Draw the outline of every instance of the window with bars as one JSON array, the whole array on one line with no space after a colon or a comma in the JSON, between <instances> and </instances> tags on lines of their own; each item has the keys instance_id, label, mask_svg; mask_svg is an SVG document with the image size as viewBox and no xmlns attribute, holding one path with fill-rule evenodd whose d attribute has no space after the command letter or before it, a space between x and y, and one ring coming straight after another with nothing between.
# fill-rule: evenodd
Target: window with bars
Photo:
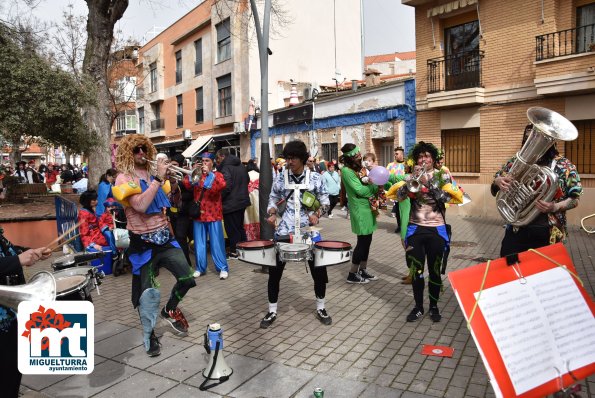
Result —
<instances>
[{"instance_id":1,"label":"window with bars","mask_svg":"<svg viewBox=\"0 0 595 398\"><path fill-rule=\"evenodd\" d=\"M151 92L155 92L157 89L157 68L156 63L152 63L151 65L150 63L150 86Z\"/></svg>"},{"instance_id":2,"label":"window with bars","mask_svg":"<svg viewBox=\"0 0 595 398\"><path fill-rule=\"evenodd\" d=\"M195 75L201 75L202 73L202 39L199 39L194 42L195 52Z\"/></svg>"},{"instance_id":3,"label":"window with bars","mask_svg":"<svg viewBox=\"0 0 595 398\"><path fill-rule=\"evenodd\" d=\"M182 82L182 51L180 50L175 53L176 61L176 67L175 74L176 84Z\"/></svg>"},{"instance_id":4,"label":"window with bars","mask_svg":"<svg viewBox=\"0 0 595 398\"><path fill-rule=\"evenodd\" d=\"M480 128L467 128L465 129L450 129L441 131L441 140L445 155L444 164L451 172L480 173Z\"/></svg>"},{"instance_id":5,"label":"window with bars","mask_svg":"<svg viewBox=\"0 0 595 398\"><path fill-rule=\"evenodd\" d=\"M182 95L178 95L177 97L176 95L177 107L176 117L177 121L177 127L182 127L183 125L183 108Z\"/></svg>"},{"instance_id":6,"label":"window with bars","mask_svg":"<svg viewBox=\"0 0 595 398\"><path fill-rule=\"evenodd\" d=\"M578 174L595 174L595 119L588 120L574 121L573 122L579 133L578 138L573 141L567 141L564 145L565 155L577 168Z\"/></svg>"},{"instance_id":7,"label":"window with bars","mask_svg":"<svg viewBox=\"0 0 595 398\"><path fill-rule=\"evenodd\" d=\"M231 74L230 74L217 78L218 92L218 116L221 117L232 115L232 95L231 78Z\"/></svg>"},{"instance_id":8,"label":"window with bars","mask_svg":"<svg viewBox=\"0 0 595 398\"><path fill-rule=\"evenodd\" d=\"M332 159L338 160L338 144L336 143L323 143L322 146L322 155L324 160L329 161L334 160Z\"/></svg>"},{"instance_id":9,"label":"window with bars","mask_svg":"<svg viewBox=\"0 0 595 398\"><path fill-rule=\"evenodd\" d=\"M230 20L229 18L216 25L217 37L217 62L221 62L231 58L231 47L230 24Z\"/></svg>"},{"instance_id":10,"label":"window with bars","mask_svg":"<svg viewBox=\"0 0 595 398\"><path fill-rule=\"evenodd\" d=\"M203 89L204 88L200 87L195 90L196 98L196 123L200 123L204 122L204 113L203 96Z\"/></svg>"}]
</instances>

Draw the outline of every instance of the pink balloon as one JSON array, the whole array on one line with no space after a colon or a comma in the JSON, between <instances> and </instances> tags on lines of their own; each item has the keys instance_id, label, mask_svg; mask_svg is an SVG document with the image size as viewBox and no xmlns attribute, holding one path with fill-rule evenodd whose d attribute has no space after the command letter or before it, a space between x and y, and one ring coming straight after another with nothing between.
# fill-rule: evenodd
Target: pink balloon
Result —
<instances>
[{"instance_id":1,"label":"pink balloon","mask_svg":"<svg viewBox=\"0 0 595 398\"><path fill-rule=\"evenodd\" d=\"M389 178L389 171L384 167L380 166L376 166L370 170L368 175L369 179L373 184L378 185L383 185L387 183Z\"/></svg>"}]
</instances>

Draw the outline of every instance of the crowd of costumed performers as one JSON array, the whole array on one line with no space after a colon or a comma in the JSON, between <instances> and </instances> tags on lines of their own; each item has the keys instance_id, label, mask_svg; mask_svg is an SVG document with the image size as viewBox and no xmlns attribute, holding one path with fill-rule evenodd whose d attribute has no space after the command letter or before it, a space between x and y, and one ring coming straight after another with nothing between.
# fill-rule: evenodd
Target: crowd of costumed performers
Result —
<instances>
[{"instance_id":1,"label":"crowd of costumed performers","mask_svg":"<svg viewBox=\"0 0 595 398\"><path fill-rule=\"evenodd\" d=\"M405 177L397 176L400 180L391 186L386 193L387 198L399 201L401 209L410 213L407 218L401 212L403 246L406 252L406 260L412 282L415 305L407 317L407 321L413 322L422 317L425 311L423 295L425 286L424 267L427 263L428 273L429 312L431 320L438 323L441 319L438 303L442 287L442 276L445 272L448 255L450 248L451 229L445 219L446 204L463 204L463 192L453 179L448 169L438 164L441 159L440 151L433 144L420 141L409 152L407 164L412 168L411 173Z\"/></svg>"}]
</instances>

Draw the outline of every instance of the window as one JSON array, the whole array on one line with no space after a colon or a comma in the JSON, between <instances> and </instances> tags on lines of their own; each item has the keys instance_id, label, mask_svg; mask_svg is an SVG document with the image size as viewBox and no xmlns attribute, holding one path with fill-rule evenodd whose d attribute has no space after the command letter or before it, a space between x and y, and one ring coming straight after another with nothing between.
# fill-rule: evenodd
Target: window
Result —
<instances>
[{"instance_id":1,"label":"window","mask_svg":"<svg viewBox=\"0 0 595 398\"><path fill-rule=\"evenodd\" d=\"M281 157L283 152L283 144L274 144L275 159Z\"/></svg>"},{"instance_id":2,"label":"window","mask_svg":"<svg viewBox=\"0 0 595 398\"><path fill-rule=\"evenodd\" d=\"M182 127L183 125L183 108L182 95L178 95L176 98L177 102L177 127Z\"/></svg>"},{"instance_id":3,"label":"window","mask_svg":"<svg viewBox=\"0 0 595 398\"><path fill-rule=\"evenodd\" d=\"M195 90L196 98L196 120L195 118L196 123L200 123L204 122L203 97L203 89L204 88L200 87Z\"/></svg>"},{"instance_id":4,"label":"window","mask_svg":"<svg viewBox=\"0 0 595 398\"><path fill-rule=\"evenodd\" d=\"M231 58L231 48L230 25L230 20L229 18L216 25L217 35L217 62L221 62Z\"/></svg>"},{"instance_id":5,"label":"window","mask_svg":"<svg viewBox=\"0 0 595 398\"><path fill-rule=\"evenodd\" d=\"M479 21L475 20L470 22L445 29L444 35L445 39L445 78L446 90L453 90L474 87L478 87L481 80L481 61L479 47Z\"/></svg>"},{"instance_id":6,"label":"window","mask_svg":"<svg viewBox=\"0 0 595 398\"><path fill-rule=\"evenodd\" d=\"M195 71L195 75L201 75L202 73L202 39L199 39L194 42L195 52L195 65L194 69Z\"/></svg>"},{"instance_id":7,"label":"window","mask_svg":"<svg viewBox=\"0 0 595 398\"><path fill-rule=\"evenodd\" d=\"M180 50L175 53L176 61L176 69L175 74L176 84L181 82L182 80L182 54L181 50Z\"/></svg>"},{"instance_id":8,"label":"window","mask_svg":"<svg viewBox=\"0 0 595 398\"><path fill-rule=\"evenodd\" d=\"M129 134L136 133L137 122L137 118L135 110L128 110L119 112L116 121L116 136L120 136L125 134Z\"/></svg>"},{"instance_id":9,"label":"window","mask_svg":"<svg viewBox=\"0 0 595 398\"><path fill-rule=\"evenodd\" d=\"M116 84L117 86L115 94L113 93L120 103L128 102L132 102L136 100L136 78L128 76L121 79L119 79Z\"/></svg>"},{"instance_id":10,"label":"window","mask_svg":"<svg viewBox=\"0 0 595 398\"><path fill-rule=\"evenodd\" d=\"M151 92L155 92L157 89L157 68L156 63L152 63L151 65L150 63L150 88Z\"/></svg>"},{"instance_id":11,"label":"window","mask_svg":"<svg viewBox=\"0 0 595 398\"><path fill-rule=\"evenodd\" d=\"M161 104L160 102L156 102L156 103L151 104L152 110L155 117L155 120L151 121L151 131L156 131L161 129L164 128L164 120L160 119Z\"/></svg>"},{"instance_id":12,"label":"window","mask_svg":"<svg viewBox=\"0 0 595 398\"><path fill-rule=\"evenodd\" d=\"M144 107L140 107L139 109L138 107L138 112L139 134L143 134L145 133L145 129L144 122L145 122L144 115Z\"/></svg>"},{"instance_id":13,"label":"window","mask_svg":"<svg viewBox=\"0 0 595 398\"><path fill-rule=\"evenodd\" d=\"M231 79L231 74L228 74L217 79L218 91L218 116L221 117L232 115L232 102Z\"/></svg>"},{"instance_id":14,"label":"window","mask_svg":"<svg viewBox=\"0 0 595 398\"><path fill-rule=\"evenodd\" d=\"M323 143L322 146L322 155L323 159L327 161L332 161L330 160L334 159L338 160L338 144L336 143Z\"/></svg>"},{"instance_id":15,"label":"window","mask_svg":"<svg viewBox=\"0 0 595 398\"><path fill-rule=\"evenodd\" d=\"M573 124L577 127L579 134L577 139L573 141L569 141L565 142L564 147L565 155L577 168L579 175L582 173L587 174L595 174L595 120L582 120L580 121L573 121Z\"/></svg>"},{"instance_id":16,"label":"window","mask_svg":"<svg viewBox=\"0 0 595 398\"><path fill-rule=\"evenodd\" d=\"M576 35L577 53L585 52L586 51L595 51L595 47L591 50L591 47L595 45L595 2L581 7L577 7L577 14L576 21L577 31Z\"/></svg>"},{"instance_id":17,"label":"window","mask_svg":"<svg viewBox=\"0 0 595 398\"><path fill-rule=\"evenodd\" d=\"M480 173L480 128L468 128L462 129L442 130L441 135L442 144L445 154L445 158L444 162L445 166L449 168L451 172Z\"/></svg>"}]
</instances>

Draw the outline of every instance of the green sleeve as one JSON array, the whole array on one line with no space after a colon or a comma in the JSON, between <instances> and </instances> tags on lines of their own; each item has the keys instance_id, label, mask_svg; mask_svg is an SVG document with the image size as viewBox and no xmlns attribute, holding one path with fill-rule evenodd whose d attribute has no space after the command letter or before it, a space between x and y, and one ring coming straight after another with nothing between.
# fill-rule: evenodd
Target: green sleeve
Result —
<instances>
[{"instance_id":1,"label":"green sleeve","mask_svg":"<svg viewBox=\"0 0 595 398\"><path fill-rule=\"evenodd\" d=\"M388 182L384 185L384 190L388 190L389 189L396 183L401 181L405 179L406 176L405 175L401 175L391 174L390 173Z\"/></svg>"},{"instance_id":2,"label":"green sleeve","mask_svg":"<svg viewBox=\"0 0 595 398\"><path fill-rule=\"evenodd\" d=\"M353 170L346 168L343 172L343 180L344 184L352 188L356 195L363 198L368 198L378 192L378 186L374 185L364 185L361 181L357 176Z\"/></svg>"}]
</instances>

